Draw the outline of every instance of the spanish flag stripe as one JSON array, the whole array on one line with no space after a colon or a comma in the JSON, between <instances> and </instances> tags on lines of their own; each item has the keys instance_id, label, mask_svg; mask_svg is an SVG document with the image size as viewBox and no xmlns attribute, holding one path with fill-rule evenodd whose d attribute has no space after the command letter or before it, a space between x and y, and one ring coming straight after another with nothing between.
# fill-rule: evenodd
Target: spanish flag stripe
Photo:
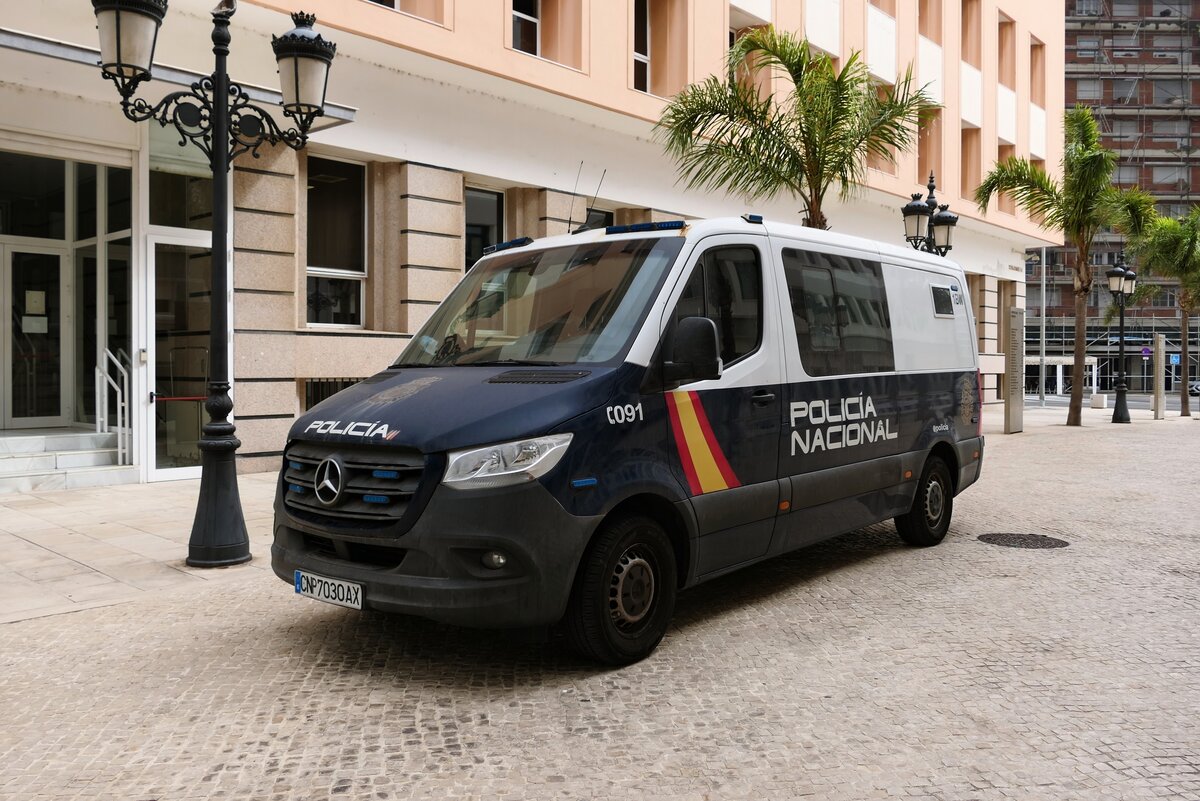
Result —
<instances>
[{"instance_id":1,"label":"spanish flag stripe","mask_svg":"<svg viewBox=\"0 0 1200 801\"><path fill-rule=\"evenodd\" d=\"M725 482L726 488L732 488L741 486L713 432L710 422L698 395L695 392L691 393L693 405L700 427L714 461Z\"/></svg>"},{"instance_id":2,"label":"spanish flag stripe","mask_svg":"<svg viewBox=\"0 0 1200 801\"><path fill-rule=\"evenodd\" d=\"M680 428L686 441L692 464L700 486L701 492L705 493L729 488L719 468L699 423L695 402L691 393L680 392L675 394L676 406L680 421Z\"/></svg>"},{"instance_id":3,"label":"spanish flag stripe","mask_svg":"<svg viewBox=\"0 0 1200 801\"><path fill-rule=\"evenodd\" d=\"M680 460L681 465L687 479L690 491L694 495L702 494L703 491L693 466L692 460L684 434L677 404L676 395L672 393L666 393L666 397L672 429Z\"/></svg>"}]
</instances>

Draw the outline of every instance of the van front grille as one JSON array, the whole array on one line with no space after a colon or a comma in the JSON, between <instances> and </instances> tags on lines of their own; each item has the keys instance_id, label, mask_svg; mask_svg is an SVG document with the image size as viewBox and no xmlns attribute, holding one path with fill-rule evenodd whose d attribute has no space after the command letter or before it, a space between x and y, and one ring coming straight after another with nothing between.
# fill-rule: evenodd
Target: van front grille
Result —
<instances>
[{"instance_id":1,"label":"van front grille","mask_svg":"<svg viewBox=\"0 0 1200 801\"><path fill-rule=\"evenodd\" d=\"M332 524L340 528L369 529L393 526L403 517L418 491L426 463L424 455L414 449L385 447L371 447L299 442L286 449L283 475L285 505L296 517L318 524ZM327 459L333 459L341 469L342 492L334 503L327 505L318 498L315 483L319 465Z\"/></svg>"}]
</instances>

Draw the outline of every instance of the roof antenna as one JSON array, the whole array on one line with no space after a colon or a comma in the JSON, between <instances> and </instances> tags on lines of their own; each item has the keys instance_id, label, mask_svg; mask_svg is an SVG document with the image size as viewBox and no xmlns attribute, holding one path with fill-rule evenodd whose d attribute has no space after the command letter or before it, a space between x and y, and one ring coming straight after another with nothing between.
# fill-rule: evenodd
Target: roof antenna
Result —
<instances>
[{"instance_id":1,"label":"roof antenna","mask_svg":"<svg viewBox=\"0 0 1200 801\"><path fill-rule=\"evenodd\" d=\"M590 214L590 210L594 205L599 193L606 175L606 168L602 173L601 179L598 183L595 193L584 214ZM586 218L585 223L586 225Z\"/></svg>"},{"instance_id":2,"label":"roof antenna","mask_svg":"<svg viewBox=\"0 0 1200 801\"><path fill-rule=\"evenodd\" d=\"M578 183L584 161L581 160L577 173L575 184L572 191L571 199L571 203L567 228L567 234L571 233L571 227L573 223L573 217L574 201L576 197L576 192L578 187Z\"/></svg>"}]
</instances>

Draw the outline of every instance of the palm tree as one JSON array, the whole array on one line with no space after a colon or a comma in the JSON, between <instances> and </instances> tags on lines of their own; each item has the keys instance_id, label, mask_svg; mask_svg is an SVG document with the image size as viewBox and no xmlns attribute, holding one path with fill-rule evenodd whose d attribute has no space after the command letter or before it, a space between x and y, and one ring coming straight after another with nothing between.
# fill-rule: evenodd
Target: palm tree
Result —
<instances>
[{"instance_id":1,"label":"palm tree","mask_svg":"<svg viewBox=\"0 0 1200 801\"><path fill-rule=\"evenodd\" d=\"M1075 251L1072 265L1075 324L1072 383L1067 426L1081 426L1088 299L1094 276L1090 253L1095 236L1107 227L1115 228L1132 237L1138 237L1154 214L1153 198L1138 189L1118 190L1111 185L1117 155L1101 145L1098 127L1089 107L1077 106L1065 113L1064 134L1065 138L1060 181L1051 177L1040 167L1023 158L1011 157L996 164L977 189L974 200L985 213L990 200L996 193L1006 193L1046 228L1062 232Z\"/></svg>"},{"instance_id":2,"label":"palm tree","mask_svg":"<svg viewBox=\"0 0 1200 801\"><path fill-rule=\"evenodd\" d=\"M1200 310L1200 207L1194 207L1186 217L1177 219L1163 217L1153 220L1132 244L1132 250L1137 255L1144 270L1151 273L1175 279L1179 282L1178 299L1181 316L1181 348L1182 382L1180 386L1181 416L1191 416L1189 405L1189 319Z\"/></svg>"},{"instance_id":3,"label":"palm tree","mask_svg":"<svg viewBox=\"0 0 1200 801\"><path fill-rule=\"evenodd\" d=\"M865 178L868 154L894 163L896 152L911 148L919 116L936 107L922 89L913 88L911 67L895 87L884 87L873 79L856 51L837 69L830 57L788 32L765 26L741 36L729 50L726 73L686 87L667 104L655 132L677 164L689 188L721 189L750 198L771 198L784 193L801 199L807 227L828 228L822 204L831 185L836 182L844 198ZM756 80L764 69L781 71L792 83L791 93L760 93Z\"/></svg>"}]
</instances>

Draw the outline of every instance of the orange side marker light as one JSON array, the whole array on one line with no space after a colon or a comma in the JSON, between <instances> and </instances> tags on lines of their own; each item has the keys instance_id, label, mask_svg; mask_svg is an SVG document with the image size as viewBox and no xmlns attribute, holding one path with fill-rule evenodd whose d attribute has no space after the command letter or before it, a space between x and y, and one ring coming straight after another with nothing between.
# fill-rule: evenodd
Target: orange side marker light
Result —
<instances>
[{"instance_id":1,"label":"orange side marker light","mask_svg":"<svg viewBox=\"0 0 1200 801\"><path fill-rule=\"evenodd\" d=\"M783 501L779 503L779 511L788 511L790 508L790 501Z\"/></svg>"}]
</instances>

